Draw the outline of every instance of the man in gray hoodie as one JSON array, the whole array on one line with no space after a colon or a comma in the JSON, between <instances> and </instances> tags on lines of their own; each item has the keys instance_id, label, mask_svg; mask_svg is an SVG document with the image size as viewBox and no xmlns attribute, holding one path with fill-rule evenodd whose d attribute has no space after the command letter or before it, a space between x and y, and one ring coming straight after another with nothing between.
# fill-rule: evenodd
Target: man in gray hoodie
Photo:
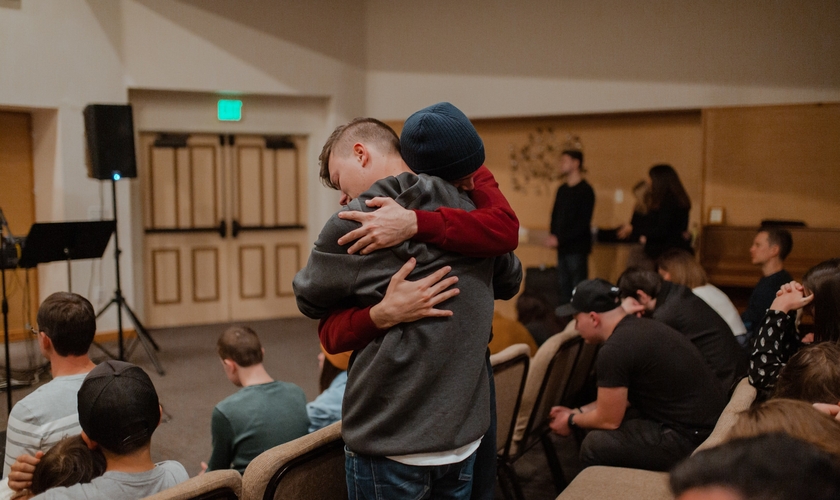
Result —
<instances>
[{"instance_id":1,"label":"man in gray hoodie","mask_svg":"<svg viewBox=\"0 0 840 500\"><path fill-rule=\"evenodd\" d=\"M469 498L474 455L489 424L489 390L484 357L492 320L494 298L510 298L520 289L521 263L511 254L495 259L471 258L412 241L365 255L347 254L347 245L339 246L336 241L359 224L333 216L327 223L316 242L307 266L295 277L294 284L299 309L309 317L322 318L337 308L372 305L382 300L391 278L409 258L416 261L413 278L423 277L447 265L458 279L459 294L440 305L453 313L452 317L435 317L391 326L389 332L355 353L349 369L343 412L343 436L346 443L349 498L373 498L377 492L384 498ZM374 119L358 119L335 130L322 152L331 184L341 190L348 209L370 211L364 201L377 196L389 196L407 209L433 210L442 206L472 210L475 206L458 187L470 185L472 175L484 162L483 144L466 116L449 103L441 103L417 112L406 121L401 141L388 126Z\"/></svg>"}]
</instances>

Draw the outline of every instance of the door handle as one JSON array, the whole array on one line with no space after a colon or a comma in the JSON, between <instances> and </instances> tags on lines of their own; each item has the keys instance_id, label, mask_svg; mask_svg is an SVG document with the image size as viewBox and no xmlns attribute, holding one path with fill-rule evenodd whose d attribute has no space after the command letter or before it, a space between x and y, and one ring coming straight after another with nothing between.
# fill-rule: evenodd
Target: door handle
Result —
<instances>
[{"instance_id":1,"label":"door handle","mask_svg":"<svg viewBox=\"0 0 840 500\"><path fill-rule=\"evenodd\" d=\"M219 234L221 238L225 238L227 233L227 223L225 220L221 220L219 224L218 231Z\"/></svg>"},{"instance_id":2,"label":"door handle","mask_svg":"<svg viewBox=\"0 0 840 500\"><path fill-rule=\"evenodd\" d=\"M238 221L238 220L234 219L232 222L232 235L235 239L237 237L242 228L242 227Z\"/></svg>"}]
</instances>

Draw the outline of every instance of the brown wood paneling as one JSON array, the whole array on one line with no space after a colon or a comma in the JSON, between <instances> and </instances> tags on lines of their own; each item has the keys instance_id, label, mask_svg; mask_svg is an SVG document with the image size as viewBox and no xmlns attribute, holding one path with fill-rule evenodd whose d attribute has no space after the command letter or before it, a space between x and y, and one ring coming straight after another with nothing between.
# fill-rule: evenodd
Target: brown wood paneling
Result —
<instances>
[{"instance_id":1,"label":"brown wood paneling","mask_svg":"<svg viewBox=\"0 0 840 500\"><path fill-rule=\"evenodd\" d=\"M153 301L155 305L180 304L182 301L181 286L180 253L180 249L155 249L151 251L152 273Z\"/></svg>"},{"instance_id":2,"label":"brown wood paneling","mask_svg":"<svg viewBox=\"0 0 840 500\"><path fill-rule=\"evenodd\" d=\"M149 176L150 180L149 187L150 191L149 196L151 204L152 228L177 228L177 183L175 174L177 161L176 150L172 148L158 148L152 147L150 153Z\"/></svg>"},{"instance_id":3,"label":"brown wood paneling","mask_svg":"<svg viewBox=\"0 0 840 500\"><path fill-rule=\"evenodd\" d=\"M275 292L278 297L294 296L294 292L292 286L292 281L296 273L301 269L300 260L300 247L296 244L280 244L275 247L276 276L275 279Z\"/></svg>"},{"instance_id":4,"label":"brown wood paneling","mask_svg":"<svg viewBox=\"0 0 840 500\"><path fill-rule=\"evenodd\" d=\"M700 246L701 264L708 273L710 282L716 285L726 287L754 287L761 277L760 268L751 264L749 249L757 231L756 227L716 226L708 226L703 229ZM797 280L801 279L807 270L824 260L840 256L840 229L789 228L793 239L793 249L785 261L785 269Z\"/></svg>"},{"instance_id":5,"label":"brown wood paneling","mask_svg":"<svg viewBox=\"0 0 840 500\"><path fill-rule=\"evenodd\" d=\"M277 149L274 153L276 163L277 179L276 189L277 195L277 203L275 207L278 224L282 224L291 225L300 223L299 211L298 166L298 153L297 149Z\"/></svg>"},{"instance_id":6,"label":"brown wood paneling","mask_svg":"<svg viewBox=\"0 0 840 500\"><path fill-rule=\"evenodd\" d=\"M255 146L236 146L237 156L237 193L239 222L245 226L263 226L263 196L262 161L263 149Z\"/></svg>"},{"instance_id":7,"label":"brown wood paneling","mask_svg":"<svg viewBox=\"0 0 840 500\"><path fill-rule=\"evenodd\" d=\"M193 302L218 302L220 298L220 280L219 253L218 248L212 247L201 247L192 249L192 268L191 272L193 281Z\"/></svg>"},{"instance_id":8,"label":"brown wood paneling","mask_svg":"<svg viewBox=\"0 0 840 500\"><path fill-rule=\"evenodd\" d=\"M241 299L256 299L266 297L266 288L265 277L266 273L265 258L265 247L262 245L243 245L239 247L238 257L239 259L239 294Z\"/></svg>"},{"instance_id":9,"label":"brown wood paneling","mask_svg":"<svg viewBox=\"0 0 840 500\"><path fill-rule=\"evenodd\" d=\"M840 111L840 103L784 106L768 106L710 109L704 111L706 127L705 150L706 180L705 205L724 207L726 211L726 224L736 226L758 226L762 219L802 220L812 227L840 228Z\"/></svg>"},{"instance_id":10,"label":"brown wood paneling","mask_svg":"<svg viewBox=\"0 0 840 500\"><path fill-rule=\"evenodd\" d=\"M219 224L220 212L218 204L218 184L217 179L218 169L216 148L207 146L194 146L189 148L190 152L192 197L192 227L210 227Z\"/></svg>"}]
</instances>

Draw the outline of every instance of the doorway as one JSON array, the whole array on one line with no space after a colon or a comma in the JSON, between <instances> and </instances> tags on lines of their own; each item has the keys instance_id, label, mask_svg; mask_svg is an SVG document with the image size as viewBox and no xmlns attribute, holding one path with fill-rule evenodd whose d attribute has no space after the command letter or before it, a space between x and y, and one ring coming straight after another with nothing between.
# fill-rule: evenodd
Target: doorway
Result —
<instances>
[{"instance_id":1,"label":"doorway","mask_svg":"<svg viewBox=\"0 0 840 500\"><path fill-rule=\"evenodd\" d=\"M32 119L30 113L0 111L0 192L0 206L15 236L26 235L35 219L34 175L32 153ZM11 269L6 271L6 289L9 307L8 316L10 341L30 339L30 327L34 327L38 304L38 270ZM12 255L19 256L20 248L7 248ZM2 330L0 326L0 342L2 342Z\"/></svg>"},{"instance_id":2,"label":"doorway","mask_svg":"<svg viewBox=\"0 0 840 500\"><path fill-rule=\"evenodd\" d=\"M147 324L152 327L158 327L299 316L292 288L292 279L301 267L307 236L302 210L305 188L305 160L301 152L306 150L306 137L284 136L142 133L139 140L140 184L144 205L144 283Z\"/></svg>"}]
</instances>

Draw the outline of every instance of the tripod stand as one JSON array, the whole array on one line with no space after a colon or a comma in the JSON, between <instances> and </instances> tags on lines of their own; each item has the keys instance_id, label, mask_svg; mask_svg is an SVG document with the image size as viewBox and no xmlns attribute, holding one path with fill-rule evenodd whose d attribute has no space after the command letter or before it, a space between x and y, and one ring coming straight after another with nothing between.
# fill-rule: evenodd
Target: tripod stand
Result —
<instances>
[{"instance_id":1,"label":"tripod stand","mask_svg":"<svg viewBox=\"0 0 840 500\"><path fill-rule=\"evenodd\" d=\"M116 273L116 287L113 298L95 315L97 319L113 305L117 306L118 346L119 351L118 360L126 360L122 319L122 312L125 310L135 327L137 339L143 347L158 373L163 376L165 373L155 352L160 350L159 346L150 335L126 302L122 294L120 276L120 258L121 250L119 244L118 234L117 211L116 182L120 175L115 173L111 179L112 187L113 217L115 228L114 233L115 249L114 253ZM107 354L113 357L110 353L100 346L97 346Z\"/></svg>"}]
</instances>

